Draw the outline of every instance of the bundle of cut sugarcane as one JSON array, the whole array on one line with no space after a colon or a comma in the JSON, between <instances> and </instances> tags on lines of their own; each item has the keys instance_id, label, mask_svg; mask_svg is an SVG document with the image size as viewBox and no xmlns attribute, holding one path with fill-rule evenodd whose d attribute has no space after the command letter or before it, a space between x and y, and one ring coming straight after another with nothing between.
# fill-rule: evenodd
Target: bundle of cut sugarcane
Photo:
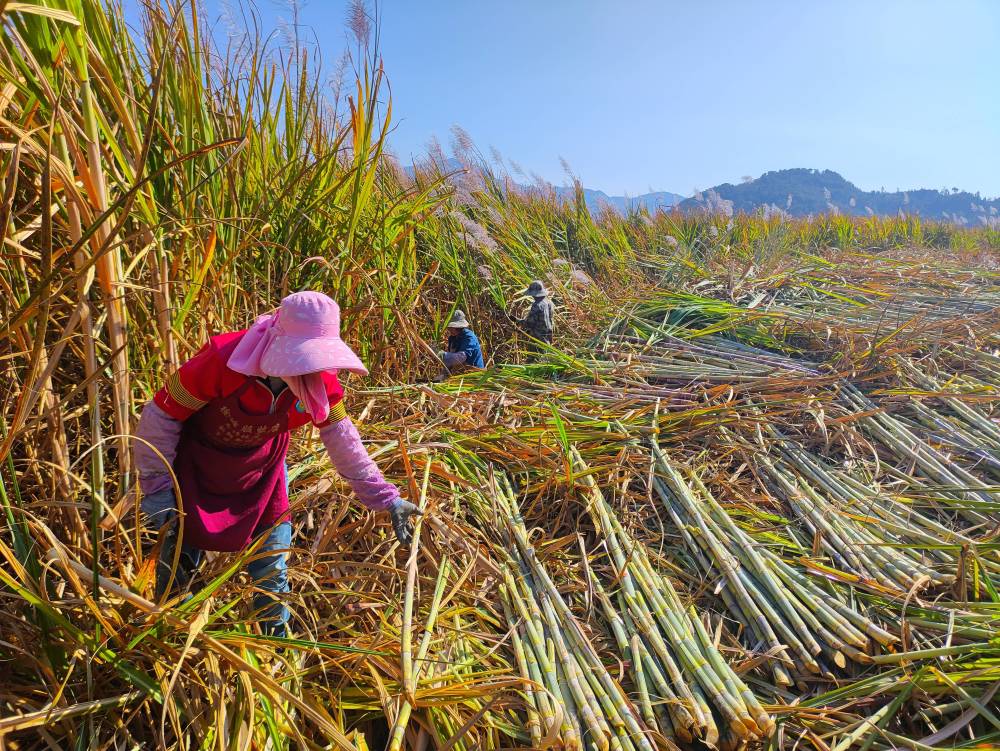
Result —
<instances>
[{"instance_id":1,"label":"bundle of cut sugarcane","mask_svg":"<svg viewBox=\"0 0 1000 751\"><path fill-rule=\"evenodd\" d=\"M961 379L953 375L948 378L948 387L944 386L935 378L917 368L909 359L897 358L896 362L905 380L910 382L918 391L916 396L933 395L943 409L934 409L919 398L911 398L907 404L917 431L925 431L929 438L942 444L977 469L992 475L995 480L1000 478L1000 427L975 405L963 399ZM980 387L978 395L974 389L967 396L996 398L996 392L992 388L984 395ZM947 394L956 387L961 390L953 390L954 396Z\"/></svg>"},{"instance_id":2,"label":"bundle of cut sugarcane","mask_svg":"<svg viewBox=\"0 0 1000 751\"><path fill-rule=\"evenodd\" d=\"M939 398L942 402L977 440L985 442L993 448L1000 448L1000 427L973 404L968 403L962 399L961 391L955 391L953 395L948 395L948 386L941 383L939 379L917 368L911 360L897 357L896 362L904 375L916 385ZM948 384L961 383L961 379L956 374L948 374ZM995 403L1000 398L996 393L988 394Z\"/></svg>"},{"instance_id":3,"label":"bundle of cut sugarcane","mask_svg":"<svg viewBox=\"0 0 1000 751\"><path fill-rule=\"evenodd\" d=\"M744 626L746 639L776 655L771 665L776 684L790 685L812 676L834 677L829 664L842 668L850 661L871 664L869 637L886 646L898 640L865 614L852 608L831 589L823 588L772 551L759 545L730 518L695 474L688 470L686 480L654 442L652 449L658 475L653 478L654 490L666 508L693 556L707 576L719 577L718 591L730 612Z\"/></svg>"},{"instance_id":4,"label":"bundle of cut sugarcane","mask_svg":"<svg viewBox=\"0 0 1000 751\"><path fill-rule=\"evenodd\" d=\"M936 484L936 495L945 509L954 510L962 519L975 525L988 525L1000 507L1000 490L989 485L933 445L916 434L899 420L887 413L852 384L845 381L839 385L842 402L857 415L857 422L886 449L900 461L914 464L924 476ZM903 475L907 481L919 485L919 480L910 474Z\"/></svg>"},{"instance_id":5,"label":"bundle of cut sugarcane","mask_svg":"<svg viewBox=\"0 0 1000 751\"><path fill-rule=\"evenodd\" d=\"M1000 357L997 350L980 349L958 342L950 342L942 352L952 361L964 372L966 380L973 378L980 383L995 388L1000 388ZM1000 345L994 334L993 347Z\"/></svg>"},{"instance_id":6,"label":"bundle of cut sugarcane","mask_svg":"<svg viewBox=\"0 0 1000 751\"><path fill-rule=\"evenodd\" d=\"M804 275L797 275L775 295L785 306L846 325L877 332L889 320L909 321L915 319L936 322L962 319L971 315L988 315L994 313L1000 304L995 287L984 286L984 279L965 274L949 278L939 269L929 270L910 265L906 270L906 287L900 287L901 276L894 274L887 282L893 293L888 300L882 288L887 280L878 280L879 273L868 267L859 273L865 281L860 285L841 278L811 274L805 277L806 284L799 286ZM840 271L849 272L845 266Z\"/></svg>"},{"instance_id":7,"label":"bundle of cut sugarcane","mask_svg":"<svg viewBox=\"0 0 1000 751\"><path fill-rule=\"evenodd\" d=\"M587 635L534 552L513 494L502 477L494 483L494 495L507 519L511 542L508 561L503 570L503 584L500 590L514 639L515 652L522 674L545 690L527 692L533 708L527 723L536 746L542 736L542 728L557 725L566 748L585 748L653 751L656 734L619 684L606 669Z\"/></svg>"},{"instance_id":8,"label":"bundle of cut sugarcane","mask_svg":"<svg viewBox=\"0 0 1000 751\"><path fill-rule=\"evenodd\" d=\"M770 736L775 724L747 686L725 661L693 608L685 608L669 580L655 571L644 548L622 527L576 449L572 449L573 464L580 474L590 514L607 546L611 560L608 586L618 590L610 593L592 568L589 577L607 624L622 655L626 655L645 720L664 735L688 743L696 740L728 749Z\"/></svg>"},{"instance_id":9,"label":"bundle of cut sugarcane","mask_svg":"<svg viewBox=\"0 0 1000 751\"><path fill-rule=\"evenodd\" d=\"M831 470L797 444L771 428L778 454L773 459L765 452L755 452L753 460L812 536L815 554L822 550L841 569L891 590L908 590L915 586L952 584L957 557L941 548L951 540L956 546L968 541L915 510L899 508L893 499L879 495L846 475Z\"/></svg>"},{"instance_id":10,"label":"bundle of cut sugarcane","mask_svg":"<svg viewBox=\"0 0 1000 751\"><path fill-rule=\"evenodd\" d=\"M792 374L810 376L819 375L815 367L808 363L717 336L705 336L695 340L683 339L665 332L659 332L642 340L618 337L607 340L605 353L617 361L626 359L639 365L639 372L645 377L656 381L718 383L739 383Z\"/></svg>"},{"instance_id":11,"label":"bundle of cut sugarcane","mask_svg":"<svg viewBox=\"0 0 1000 751\"><path fill-rule=\"evenodd\" d=\"M942 448L966 467L988 475L994 480L1000 479L1000 449L993 444L989 436L969 430L962 422L961 418L933 409L921 400L913 399L906 404L906 416L897 415L896 418L910 430Z\"/></svg>"},{"instance_id":12,"label":"bundle of cut sugarcane","mask_svg":"<svg viewBox=\"0 0 1000 751\"><path fill-rule=\"evenodd\" d=\"M962 567L962 551L975 551L978 544L976 540L946 526L933 517L887 493L880 493L870 484L863 483L848 473L832 469L794 442L782 438L780 445L781 456L778 460L790 473L796 473L801 481L813 481L829 501L839 507L841 516L866 531L868 542L858 544L854 552L863 556L874 555L869 562L869 569L878 570L885 564L885 557L898 560L900 568L912 570L910 576L897 581L905 587L913 586L923 576L938 584L950 584L954 582L957 570ZM978 567L1000 585L1000 564L995 555L986 554L978 558ZM874 542L873 537L883 539L882 543ZM881 545L883 549L871 551ZM824 514L834 509L826 508Z\"/></svg>"}]
</instances>

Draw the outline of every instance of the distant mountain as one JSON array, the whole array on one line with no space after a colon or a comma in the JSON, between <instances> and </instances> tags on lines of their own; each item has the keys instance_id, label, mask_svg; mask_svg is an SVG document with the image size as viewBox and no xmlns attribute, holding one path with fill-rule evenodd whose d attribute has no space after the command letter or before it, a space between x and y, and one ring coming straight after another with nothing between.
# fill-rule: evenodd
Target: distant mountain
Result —
<instances>
[{"instance_id":1,"label":"distant mountain","mask_svg":"<svg viewBox=\"0 0 1000 751\"><path fill-rule=\"evenodd\" d=\"M601 208L606 205L611 207L623 214L629 210L644 207L652 212L659 208L667 209L683 201L685 197L679 194L663 191L652 192L633 197L619 196L610 196L600 190L583 188L584 197L588 207L592 213L596 213ZM557 195L564 198L573 198L574 190L570 187L555 187Z\"/></svg>"},{"instance_id":2,"label":"distant mountain","mask_svg":"<svg viewBox=\"0 0 1000 751\"><path fill-rule=\"evenodd\" d=\"M667 209L684 200L685 196L665 191L652 192L633 197L619 196L610 196L603 191L594 189L584 188L585 201L591 212L596 214L604 205L610 206L623 214L630 209L645 207L651 212L659 208ZM463 164L455 158L448 158L443 162L442 167L445 171L457 173L463 170ZM573 198L574 192L573 187L564 187L554 186L557 195L561 198ZM408 176L413 177L414 171L412 166L402 167ZM522 185L521 187L530 188L531 186Z\"/></svg>"},{"instance_id":3,"label":"distant mountain","mask_svg":"<svg viewBox=\"0 0 1000 751\"><path fill-rule=\"evenodd\" d=\"M737 184L724 183L680 202L677 207L682 211L719 210L751 213L758 210L783 212L795 216L834 212L862 216L868 214L895 215L901 212L968 225L997 224L1000 220L1000 199L984 199L980 195L954 189L948 190L921 189L906 191L863 191L836 172L800 168L768 172L756 179Z\"/></svg>"},{"instance_id":4,"label":"distant mountain","mask_svg":"<svg viewBox=\"0 0 1000 751\"><path fill-rule=\"evenodd\" d=\"M738 184L724 183L687 198L679 194L664 191L652 192L633 197L608 195L604 191L588 188L582 189L588 208L595 214L604 207L610 207L622 214L642 206L650 210L675 208L681 211L778 212L793 216L805 216L832 212L860 216L871 214L889 216L905 213L972 226L985 225L1000 227L1000 198L985 199L979 194L953 188L949 190L918 189L906 191L863 191L834 171L796 168L768 172L759 177ZM554 187L556 194L564 200L573 200L573 187ZM449 158L443 167L456 173L462 170L461 162ZM406 172L412 176L412 167L405 167Z\"/></svg>"}]
</instances>

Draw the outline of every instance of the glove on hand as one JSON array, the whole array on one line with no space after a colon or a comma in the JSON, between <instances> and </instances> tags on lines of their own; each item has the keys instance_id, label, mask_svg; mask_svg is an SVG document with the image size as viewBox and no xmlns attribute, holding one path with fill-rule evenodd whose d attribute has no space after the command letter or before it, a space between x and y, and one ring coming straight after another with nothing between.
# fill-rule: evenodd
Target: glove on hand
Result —
<instances>
[{"instance_id":1,"label":"glove on hand","mask_svg":"<svg viewBox=\"0 0 1000 751\"><path fill-rule=\"evenodd\" d=\"M409 521L411 516L422 516L423 512L418 507L411 503L402 499L398 499L396 504L389 509L395 534L399 543L405 546L409 546L412 541L413 533Z\"/></svg>"}]
</instances>

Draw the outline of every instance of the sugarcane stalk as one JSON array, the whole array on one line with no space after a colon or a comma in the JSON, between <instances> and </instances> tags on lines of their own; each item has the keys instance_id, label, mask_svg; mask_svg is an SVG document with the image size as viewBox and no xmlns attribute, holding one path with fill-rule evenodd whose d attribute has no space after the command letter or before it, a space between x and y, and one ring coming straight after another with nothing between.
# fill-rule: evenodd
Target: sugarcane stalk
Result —
<instances>
[{"instance_id":1,"label":"sugarcane stalk","mask_svg":"<svg viewBox=\"0 0 1000 751\"><path fill-rule=\"evenodd\" d=\"M530 607L519 593L517 583L506 566L503 571L507 592L520 616L535 656L535 663L540 667L545 686L554 698L560 699L564 708L561 733L568 744L574 740L579 745L581 736L575 721L576 714L573 710L573 704L563 695L563 685L558 676L554 650L554 643L543 635L540 617L536 620L533 611L537 611L537 607L532 599Z\"/></svg>"},{"instance_id":2,"label":"sugarcane stalk","mask_svg":"<svg viewBox=\"0 0 1000 751\"><path fill-rule=\"evenodd\" d=\"M413 535L407 566L407 578L404 596L403 621L401 636L401 661L403 692L407 703L415 705L415 683L412 658L412 628L413 602L417 576L417 561L419 553L420 532L422 527L422 517L417 516L414 524ZM426 504L426 495L429 482L431 462L429 460L425 465L418 506L422 509Z\"/></svg>"},{"instance_id":3,"label":"sugarcane stalk","mask_svg":"<svg viewBox=\"0 0 1000 751\"><path fill-rule=\"evenodd\" d=\"M628 653L640 698L640 705L644 719L649 727L658 727L657 720L652 706L643 668L643 661L641 651L641 638L636 632L632 637ZM661 731L668 735L672 735L669 729L660 727Z\"/></svg>"},{"instance_id":4,"label":"sugarcane stalk","mask_svg":"<svg viewBox=\"0 0 1000 751\"><path fill-rule=\"evenodd\" d=\"M652 680L660 698L665 702L672 726L678 738L685 743L691 743L707 724L707 720L697 705L690 687L683 677L674 659L667 651L657 630L652 631L637 624L627 602L622 609L622 618L631 626L630 630L652 644L656 644L651 653L641 642L640 647L645 670ZM619 594L623 601L626 596ZM667 682L668 675L671 683Z\"/></svg>"},{"instance_id":5,"label":"sugarcane stalk","mask_svg":"<svg viewBox=\"0 0 1000 751\"><path fill-rule=\"evenodd\" d=\"M508 596L505 586L501 585L501 602L507 623L510 628L511 639L520 675L525 679L525 691L527 710L527 723L533 747L537 747L540 743L542 735L539 718L540 698L536 697L535 689L530 682L531 678L531 672L528 666L524 647L517 629L513 614L507 600Z\"/></svg>"},{"instance_id":6,"label":"sugarcane stalk","mask_svg":"<svg viewBox=\"0 0 1000 751\"><path fill-rule=\"evenodd\" d=\"M430 645L446 583L450 572L450 560L447 555L442 558L439 566L436 584L423 636L417 652L416 666L411 675L414 685L419 681ZM390 732L389 751L397 751L401 748L408 722L415 704L415 699L411 700L412 694L402 702Z\"/></svg>"},{"instance_id":7,"label":"sugarcane stalk","mask_svg":"<svg viewBox=\"0 0 1000 751\"><path fill-rule=\"evenodd\" d=\"M559 629L555 628L551 633L559 660L567 680L567 688L586 727L589 740L603 751L607 751L612 731L598 714L588 692L584 689L579 668L575 660L571 656ZM543 605L550 607L546 599Z\"/></svg>"}]
</instances>

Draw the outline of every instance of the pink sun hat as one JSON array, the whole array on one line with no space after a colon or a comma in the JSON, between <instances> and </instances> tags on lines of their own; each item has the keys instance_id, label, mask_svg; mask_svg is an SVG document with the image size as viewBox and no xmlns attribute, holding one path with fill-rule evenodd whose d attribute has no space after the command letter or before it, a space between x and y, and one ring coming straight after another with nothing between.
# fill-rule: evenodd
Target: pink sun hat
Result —
<instances>
[{"instance_id":1,"label":"pink sun hat","mask_svg":"<svg viewBox=\"0 0 1000 751\"><path fill-rule=\"evenodd\" d=\"M285 296L276 314L259 317L234 350L227 364L233 370L249 375L284 377L299 376L326 371L334 372L346 370L364 375L368 372L361 360L340 337L340 310L338 304L328 296L315 291L304 291Z\"/></svg>"}]
</instances>

